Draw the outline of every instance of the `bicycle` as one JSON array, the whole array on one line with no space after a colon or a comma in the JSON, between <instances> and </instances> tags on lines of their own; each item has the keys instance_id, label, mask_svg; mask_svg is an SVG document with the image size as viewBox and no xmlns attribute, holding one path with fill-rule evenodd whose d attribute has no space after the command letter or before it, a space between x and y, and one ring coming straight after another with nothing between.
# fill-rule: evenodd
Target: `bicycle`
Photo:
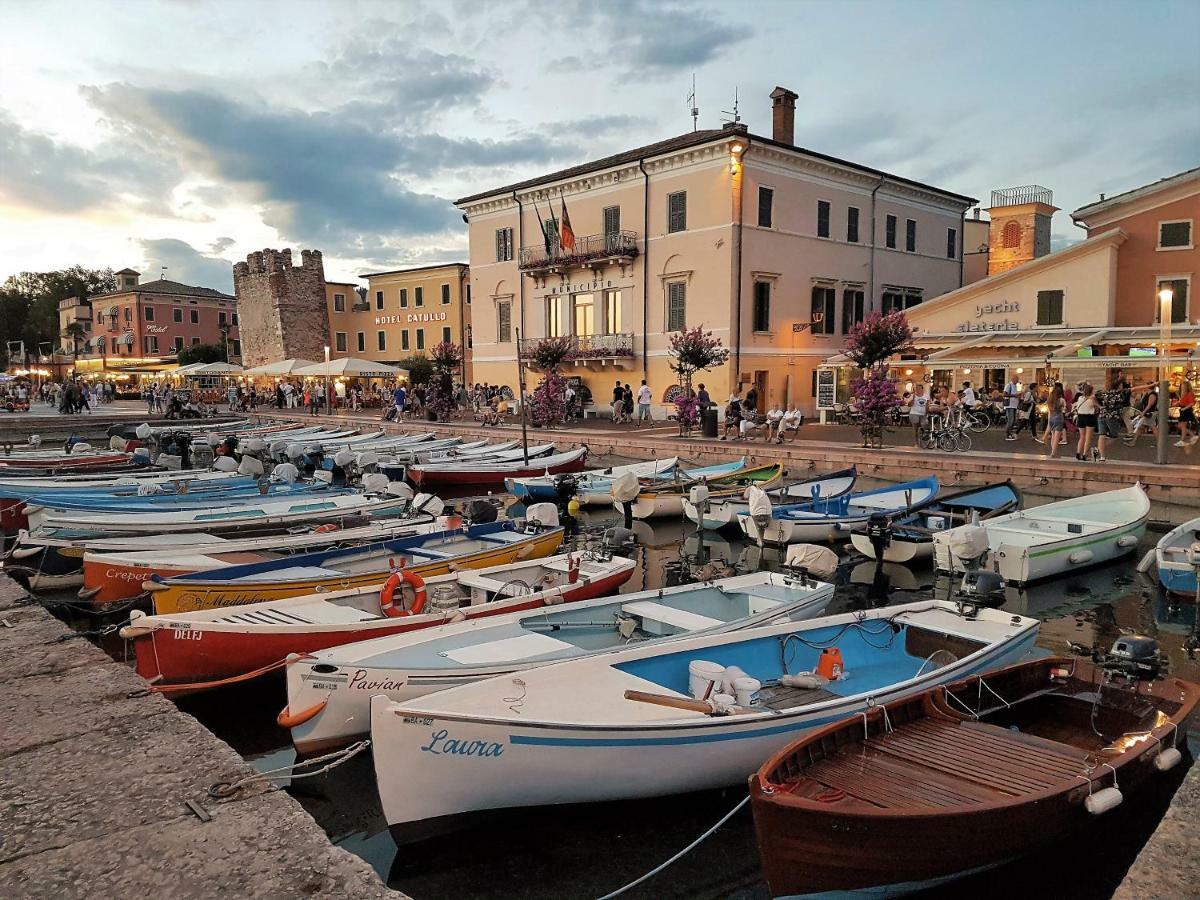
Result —
<instances>
[{"instance_id":1,"label":"bicycle","mask_svg":"<svg viewBox=\"0 0 1200 900\"><path fill-rule=\"evenodd\" d=\"M918 433L918 446L922 449L928 450L939 449L945 452L965 452L971 450L972 442L970 435L964 427L961 421L953 424L948 424L942 416L934 415L929 417L929 426Z\"/></svg>"},{"instance_id":2,"label":"bicycle","mask_svg":"<svg viewBox=\"0 0 1200 900\"><path fill-rule=\"evenodd\" d=\"M978 434L986 432L993 422L989 413L986 409L974 408L976 409L962 410L960 414L961 418L960 427L965 428Z\"/></svg>"}]
</instances>

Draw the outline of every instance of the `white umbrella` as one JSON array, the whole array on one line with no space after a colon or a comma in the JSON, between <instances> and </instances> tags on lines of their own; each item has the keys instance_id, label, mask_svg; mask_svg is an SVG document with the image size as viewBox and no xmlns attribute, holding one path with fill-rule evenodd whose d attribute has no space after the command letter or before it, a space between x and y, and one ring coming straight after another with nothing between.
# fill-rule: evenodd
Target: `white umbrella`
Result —
<instances>
[{"instance_id":1,"label":"white umbrella","mask_svg":"<svg viewBox=\"0 0 1200 900\"><path fill-rule=\"evenodd\" d=\"M294 370L293 374L304 376L335 377L387 378L407 377L408 371L381 363L357 358L343 358L315 364Z\"/></svg>"},{"instance_id":2,"label":"white umbrella","mask_svg":"<svg viewBox=\"0 0 1200 900\"><path fill-rule=\"evenodd\" d=\"M216 362L204 365L197 369L193 370L190 374L195 375L239 375L243 373L243 368L237 365L219 362Z\"/></svg>"},{"instance_id":3,"label":"white umbrella","mask_svg":"<svg viewBox=\"0 0 1200 900\"><path fill-rule=\"evenodd\" d=\"M247 369L242 374L249 376L283 376L295 374L299 369L318 365L310 360L292 358Z\"/></svg>"},{"instance_id":4,"label":"white umbrella","mask_svg":"<svg viewBox=\"0 0 1200 900\"><path fill-rule=\"evenodd\" d=\"M182 366L181 366L169 372L169 374L176 376L190 374L205 366L208 364L198 362Z\"/></svg>"}]
</instances>

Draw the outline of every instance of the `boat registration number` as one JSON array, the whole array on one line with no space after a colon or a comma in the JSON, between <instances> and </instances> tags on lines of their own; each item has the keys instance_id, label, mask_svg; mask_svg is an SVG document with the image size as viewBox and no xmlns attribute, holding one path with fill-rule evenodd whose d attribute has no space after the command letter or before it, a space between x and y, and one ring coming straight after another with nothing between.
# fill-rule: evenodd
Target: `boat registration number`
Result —
<instances>
[{"instance_id":1,"label":"boat registration number","mask_svg":"<svg viewBox=\"0 0 1200 900\"><path fill-rule=\"evenodd\" d=\"M176 640L190 640L197 641L201 640L203 636L203 632L198 630L194 631L186 628L176 628L174 631L174 636Z\"/></svg>"}]
</instances>

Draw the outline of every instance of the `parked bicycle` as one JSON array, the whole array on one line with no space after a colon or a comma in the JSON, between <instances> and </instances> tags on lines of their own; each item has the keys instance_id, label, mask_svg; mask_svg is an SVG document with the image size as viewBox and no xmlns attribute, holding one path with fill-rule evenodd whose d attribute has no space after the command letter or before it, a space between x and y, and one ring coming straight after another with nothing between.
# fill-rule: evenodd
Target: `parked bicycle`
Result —
<instances>
[{"instance_id":1,"label":"parked bicycle","mask_svg":"<svg viewBox=\"0 0 1200 900\"><path fill-rule=\"evenodd\" d=\"M918 433L918 446L925 450L939 449L945 452L966 452L972 448L972 440L967 430L962 421L947 422L945 416L936 414L928 417L928 425Z\"/></svg>"}]
</instances>

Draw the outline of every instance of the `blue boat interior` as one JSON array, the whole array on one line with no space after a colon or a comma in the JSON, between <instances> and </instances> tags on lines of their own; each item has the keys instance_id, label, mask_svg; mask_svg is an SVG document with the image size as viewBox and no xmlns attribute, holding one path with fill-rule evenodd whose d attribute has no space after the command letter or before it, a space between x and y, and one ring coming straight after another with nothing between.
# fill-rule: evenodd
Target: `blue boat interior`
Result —
<instances>
[{"instance_id":1,"label":"blue boat interior","mask_svg":"<svg viewBox=\"0 0 1200 900\"><path fill-rule=\"evenodd\" d=\"M915 503L923 502L938 491L938 481L936 477L930 477L897 485L892 485L867 491L856 492L776 507L773 515L777 518L796 518L807 519L817 516L835 518L901 510ZM879 502L879 497L895 497L891 509ZM866 504L862 501L875 501Z\"/></svg>"}]
</instances>

